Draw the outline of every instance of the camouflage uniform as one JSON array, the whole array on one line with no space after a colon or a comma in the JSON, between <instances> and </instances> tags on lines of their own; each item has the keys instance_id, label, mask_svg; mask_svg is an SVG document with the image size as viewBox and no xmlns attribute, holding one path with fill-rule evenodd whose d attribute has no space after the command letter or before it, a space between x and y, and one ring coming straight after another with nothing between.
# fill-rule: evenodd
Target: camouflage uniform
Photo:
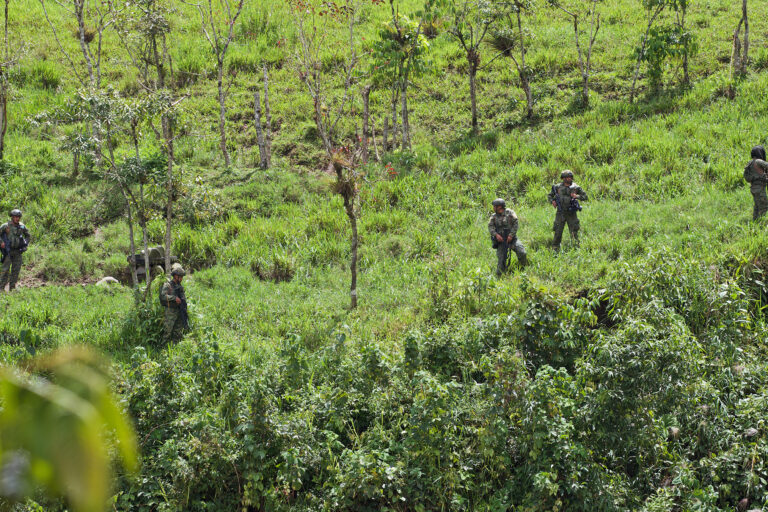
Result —
<instances>
[{"instance_id":1,"label":"camouflage uniform","mask_svg":"<svg viewBox=\"0 0 768 512\"><path fill-rule=\"evenodd\" d=\"M514 251L517 256L519 264L523 266L527 265L527 257L525 249L523 245L517 238L517 234L519 223L518 218L513 210L506 208L503 214L495 213L491 215L488 225L488 230L497 252L497 275L500 275L506 271L508 267L509 251ZM498 242L495 238L498 233L504 238L504 242ZM512 239L511 243L506 242L507 235L511 235Z\"/></svg>"},{"instance_id":2,"label":"camouflage uniform","mask_svg":"<svg viewBox=\"0 0 768 512\"><path fill-rule=\"evenodd\" d=\"M768 183L768 162L761 159L753 159L746 167L744 171L744 179L750 183L750 190L753 196L754 201L753 212L753 221L763 216L768 210L768 196L766 193L766 186Z\"/></svg>"},{"instance_id":3,"label":"camouflage uniform","mask_svg":"<svg viewBox=\"0 0 768 512\"><path fill-rule=\"evenodd\" d=\"M554 186L555 187L548 195L549 202L557 201L558 207L553 227L554 235L553 246L555 250L559 250L563 231L567 223L570 234L576 245L580 244L578 234L580 227L577 211L570 208L571 202L571 193L577 193L577 200L582 201L588 200L587 194L577 185L573 183L569 186L562 182Z\"/></svg>"},{"instance_id":4,"label":"camouflage uniform","mask_svg":"<svg viewBox=\"0 0 768 512\"><path fill-rule=\"evenodd\" d=\"M22 222L17 225L12 222L8 222L0 226L0 233L5 232L9 241L10 251L2 263L2 269L0 273L0 291L5 290L5 286L9 281L9 290L13 290L17 284L23 260L23 253L26 245L23 241L29 242L30 238L30 232Z\"/></svg>"},{"instance_id":5,"label":"camouflage uniform","mask_svg":"<svg viewBox=\"0 0 768 512\"><path fill-rule=\"evenodd\" d=\"M163 285L160 292L160 298L161 304L165 307L164 326L164 336L167 341L177 341L181 339L184 327L180 319L180 306L176 302L177 297L185 301L185 294L183 286L179 283L176 283L171 276Z\"/></svg>"}]
</instances>

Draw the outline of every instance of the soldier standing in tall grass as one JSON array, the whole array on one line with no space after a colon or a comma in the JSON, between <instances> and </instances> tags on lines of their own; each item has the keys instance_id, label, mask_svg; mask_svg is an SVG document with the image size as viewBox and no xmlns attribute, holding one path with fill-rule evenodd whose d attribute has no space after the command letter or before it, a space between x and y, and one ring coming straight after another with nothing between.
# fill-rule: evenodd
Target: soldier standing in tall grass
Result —
<instances>
[{"instance_id":1,"label":"soldier standing in tall grass","mask_svg":"<svg viewBox=\"0 0 768 512\"><path fill-rule=\"evenodd\" d=\"M184 289L181 283L185 273L183 268L180 264L176 263L172 267L171 273L171 278L166 281L160 290L160 303L165 307L164 324L164 337L167 342L178 341L182 338L184 330L188 329L188 322L186 298Z\"/></svg>"},{"instance_id":2,"label":"soldier standing in tall grass","mask_svg":"<svg viewBox=\"0 0 768 512\"><path fill-rule=\"evenodd\" d=\"M2 269L0 273L0 291L4 290L6 283L9 283L9 291L14 290L18 280L23 260L23 254L26 250L30 241L30 235L29 231L21 221L22 212L18 209L13 209L10 213L11 221L3 224L0 228L0 251L2 251Z\"/></svg>"},{"instance_id":3,"label":"soldier standing in tall grass","mask_svg":"<svg viewBox=\"0 0 768 512\"><path fill-rule=\"evenodd\" d=\"M559 251L563 232L565 226L567 223L570 234L576 246L580 245L578 233L580 229L580 225L577 213L581 208L579 201L587 201L587 195L581 188L573 182L573 172L569 170L563 170L560 176L563 182L553 185L548 197L549 201L557 210L553 228L554 234L553 247L555 251Z\"/></svg>"},{"instance_id":4,"label":"soldier standing in tall grass","mask_svg":"<svg viewBox=\"0 0 768 512\"><path fill-rule=\"evenodd\" d=\"M751 160L744 170L743 178L750 184L750 190L753 196L754 203L753 212L753 220L756 220L764 215L768 210L768 196L766 193L766 187L768 184L768 176L765 171L768 171L768 162L766 162L766 153L763 146L758 145L752 148L751 153Z\"/></svg>"},{"instance_id":5,"label":"soldier standing in tall grass","mask_svg":"<svg viewBox=\"0 0 768 512\"><path fill-rule=\"evenodd\" d=\"M493 248L497 250L497 275L501 275L508 270L508 261L511 250L517 255L518 261L521 267L527 266L527 255L524 247L517 237L517 233L519 224L518 218L513 210L506 208L505 199L497 198L492 203L495 213L491 215L488 226Z\"/></svg>"}]
</instances>

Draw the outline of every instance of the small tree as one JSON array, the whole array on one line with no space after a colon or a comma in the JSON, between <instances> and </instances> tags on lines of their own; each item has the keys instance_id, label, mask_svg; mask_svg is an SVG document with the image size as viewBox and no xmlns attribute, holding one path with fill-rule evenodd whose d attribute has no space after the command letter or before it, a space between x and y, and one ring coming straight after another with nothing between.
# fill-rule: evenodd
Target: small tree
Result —
<instances>
[{"instance_id":1,"label":"small tree","mask_svg":"<svg viewBox=\"0 0 768 512\"><path fill-rule=\"evenodd\" d=\"M56 5L60 6L77 26L76 33L82 58L82 63L77 62L65 48L60 39L55 25L50 18L46 6L46 0L40 0L45 18L51 30L60 52L69 64L73 74L80 83L82 88L91 88L97 91L101 89L102 72L101 67L102 60L104 35L114 19L106 3L100 0L53 0ZM88 139L93 145L97 163L101 158L101 135L97 130L92 137L89 132L96 129L91 125L85 125L82 133L72 135L64 147L73 153L73 176L77 176L80 159L86 149L79 141Z\"/></svg>"},{"instance_id":2,"label":"small tree","mask_svg":"<svg viewBox=\"0 0 768 512\"><path fill-rule=\"evenodd\" d=\"M350 263L351 282L350 287L350 307L353 309L357 307L357 274L358 240L357 217L358 219L357 201L359 194L359 181L361 177L356 169L355 156L346 148L335 149L331 157L331 165L338 179L334 185L335 192L339 194L343 199L345 211L349 221L351 230L350 247L351 252Z\"/></svg>"},{"instance_id":3,"label":"small tree","mask_svg":"<svg viewBox=\"0 0 768 512\"><path fill-rule=\"evenodd\" d=\"M602 0L587 0L585 6L583 1L578 4L575 1L573 6L566 6L559 0L548 0L549 5L560 10L570 17L573 21L575 46L577 51L579 66L582 78L582 103L586 108L589 104L589 83L591 72L591 60L593 47L600 27L600 15L597 11L597 4ZM587 36L586 55L582 48L581 41L582 36L580 30L579 21L581 17L589 19L589 28L586 34Z\"/></svg>"},{"instance_id":4,"label":"small tree","mask_svg":"<svg viewBox=\"0 0 768 512\"><path fill-rule=\"evenodd\" d=\"M499 12L492 8L491 0L452 0L449 4L449 10L452 15L452 23L449 31L459 42L465 52L467 58L472 120L471 125L473 133L477 133L478 125L478 117L476 93L476 77L480 62L480 47L493 24L497 21Z\"/></svg>"},{"instance_id":5,"label":"small tree","mask_svg":"<svg viewBox=\"0 0 768 512\"><path fill-rule=\"evenodd\" d=\"M747 7L747 0L743 0L742 5L742 15L736 28L733 35L733 46L731 60L731 76L734 78L746 74L746 70L748 62L749 38L749 27ZM742 25L744 26L744 38L743 45L740 39L740 33Z\"/></svg>"},{"instance_id":6,"label":"small tree","mask_svg":"<svg viewBox=\"0 0 768 512\"><path fill-rule=\"evenodd\" d=\"M373 62L371 66L371 73L375 85L390 92L390 101L392 121L392 148L396 146L398 119L398 106L401 123L401 149L411 148L410 127L408 116L408 92L412 77L419 74L426 69L425 55L429 45L427 38L422 32L423 20L418 22L400 13L393 0L389 0L391 18L381 29L372 49ZM385 123L385 147L387 129Z\"/></svg>"},{"instance_id":7,"label":"small tree","mask_svg":"<svg viewBox=\"0 0 768 512\"><path fill-rule=\"evenodd\" d=\"M511 58L517 71L520 82L526 98L526 118L531 119L533 115L533 97L530 84L530 70L525 61L525 56L527 52L527 40L532 38L530 31L523 24L523 20L526 14L530 13L533 8L532 0L510 0L512 1L499 3L495 8L500 9L500 14L507 22L504 28L494 33L490 43L502 54Z\"/></svg>"},{"instance_id":8,"label":"small tree","mask_svg":"<svg viewBox=\"0 0 768 512\"><path fill-rule=\"evenodd\" d=\"M220 147L225 160L226 167L231 167L231 160L227 146L226 129L226 102L229 86L224 86L224 74L226 55L234 36L234 28L242 11L245 0L238 0L231 2L227 0L208 0L200 3L183 2L194 7L199 11L202 31L211 48L217 64L217 81L219 108L219 123Z\"/></svg>"},{"instance_id":9,"label":"small tree","mask_svg":"<svg viewBox=\"0 0 768 512\"><path fill-rule=\"evenodd\" d=\"M18 64L22 50L21 44L18 48L12 48L12 43L9 38L8 24L9 22L9 4L10 0L4 0L4 22L3 26L4 30L4 43L2 59L0 62L0 163L4 162L5 152L5 138L8 127L8 102L11 90L10 86L9 75L12 68Z\"/></svg>"},{"instance_id":10,"label":"small tree","mask_svg":"<svg viewBox=\"0 0 768 512\"><path fill-rule=\"evenodd\" d=\"M346 0L340 3L324 0L288 0L290 6L293 23L297 30L299 44L293 60L298 73L313 101L313 115L318 133L324 148L329 156L333 155L337 142L339 123L345 116L352 99L353 78L358 65L358 50L359 42L356 30L359 23L359 10L362 3L358 0ZM327 52L335 53L333 61L340 63L328 72L324 73L322 55ZM341 45L331 39L332 34L345 26L347 34L347 46Z\"/></svg>"},{"instance_id":11,"label":"small tree","mask_svg":"<svg viewBox=\"0 0 768 512\"><path fill-rule=\"evenodd\" d=\"M121 9L116 1L112 5L112 10L118 35L125 51L138 73L139 83L149 95L148 100L152 105L151 111L160 119L160 129L150 119L149 123L162 146L166 159L166 192L165 267L170 269L173 205L175 200L174 177L174 157L175 124L179 100L174 97L171 60L168 41L171 30L169 19L171 11L170 0L125 0Z\"/></svg>"},{"instance_id":12,"label":"small tree","mask_svg":"<svg viewBox=\"0 0 768 512\"><path fill-rule=\"evenodd\" d=\"M637 61L630 99L630 103L634 100L636 83L641 62L646 62L648 66L648 75L651 89L655 91L661 88L663 84L663 68L666 58L681 58L684 72L683 84L687 84L689 80L688 71L688 58L695 52L696 48L693 36L686 28L685 21L689 0L643 0L646 10L649 15L647 29L640 46L635 49ZM666 9L675 10L676 20L672 25L658 26L653 25L659 16Z\"/></svg>"}]
</instances>

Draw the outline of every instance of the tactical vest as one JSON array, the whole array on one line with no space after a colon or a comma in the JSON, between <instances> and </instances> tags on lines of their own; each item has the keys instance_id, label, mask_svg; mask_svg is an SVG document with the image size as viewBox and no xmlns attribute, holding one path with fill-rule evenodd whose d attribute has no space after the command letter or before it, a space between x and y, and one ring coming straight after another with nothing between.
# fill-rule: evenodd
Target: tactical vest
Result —
<instances>
[{"instance_id":1,"label":"tactical vest","mask_svg":"<svg viewBox=\"0 0 768 512\"><path fill-rule=\"evenodd\" d=\"M25 226L21 223L17 226L11 222L7 223L8 235L11 250L17 250L26 248L27 244L27 240L24 237Z\"/></svg>"}]
</instances>

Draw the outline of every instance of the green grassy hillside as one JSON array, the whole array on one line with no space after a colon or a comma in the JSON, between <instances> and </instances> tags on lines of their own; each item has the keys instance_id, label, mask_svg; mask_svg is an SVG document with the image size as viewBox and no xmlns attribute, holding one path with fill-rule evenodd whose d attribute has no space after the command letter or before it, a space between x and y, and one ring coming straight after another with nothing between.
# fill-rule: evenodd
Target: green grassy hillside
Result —
<instances>
[{"instance_id":1,"label":"green grassy hillside","mask_svg":"<svg viewBox=\"0 0 768 512\"><path fill-rule=\"evenodd\" d=\"M591 108L578 106L580 76L568 18L541 3L526 20L532 36L528 56L535 102L533 119L525 119L525 99L511 62L483 46L479 83L480 134L471 134L466 58L448 32L449 18L439 18L427 53L428 69L412 83L413 151L393 151L361 169L359 308L348 310L349 226L312 118L312 102L295 70L296 30L283 1L248 2L238 24L229 59L228 133L234 166L225 168L218 146L215 68L192 7L175 1L170 39L180 108L176 153L180 184L172 251L191 272L184 280L194 328L179 345L161 341L161 314L155 282L145 303L135 304L130 285L99 289L91 284L109 274L128 283L126 206L118 190L103 179L103 169L86 158L77 177L62 141L76 126L46 124L45 115L74 97L79 85L56 43L38 2L11 1L10 38L23 57L10 73L9 128L0 191L0 212L20 205L34 238L17 292L0 296L0 359L21 365L32 353L84 342L112 356L117 387L137 428L144 463L139 475L122 475L115 486L115 510L247 510L730 511L768 508L768 376L765 311L766 223L751 221L752 199L741 175L752 145L766 143L768 44L764 1L750 3L751 59L748 76L733 82L728 67L740 6L724 0L692 1L687 20L697 40L689 87L682 86L679 58L666 61L662 90L650 91L643 66L639 100L629 104L635 49L644 32L646 16L640 2L599 3L602 23L595 45ZM570 168L590 197L581 214L582 244L555 255L550 248L554 213L545 196L563 168ZM486 227L492 198L505 197L518 214L531 265L498 279ZM269 67L275 134L273 168L261 171L253 121L253 88L260 87L261 63ZM140 87L114 32L106 32L103 82L123 97L141 97ZM369 49L388 17L388 5L364 5L360 50ZM79 55L74 24L59 6L46 4L60 40L70 54ZM354 140L360 107L358 88L372 79L364 72L355 81L355 111L344 120L341 141ZM337 31L323 58L329 69L344 56L345 32ZM387 108L385 92L374 89L371 99L378 134ZM150 243L162 243L164 225L159 207L149 225ZM63 510L66 506L41 495L21 509ZM142 157L161 152L149 126L144 126ZM125 134L114 140L120 159L132 151ZM420 8L417 0L406 0L399 7L410 15Z\"/></svg>"}]
</instances>

